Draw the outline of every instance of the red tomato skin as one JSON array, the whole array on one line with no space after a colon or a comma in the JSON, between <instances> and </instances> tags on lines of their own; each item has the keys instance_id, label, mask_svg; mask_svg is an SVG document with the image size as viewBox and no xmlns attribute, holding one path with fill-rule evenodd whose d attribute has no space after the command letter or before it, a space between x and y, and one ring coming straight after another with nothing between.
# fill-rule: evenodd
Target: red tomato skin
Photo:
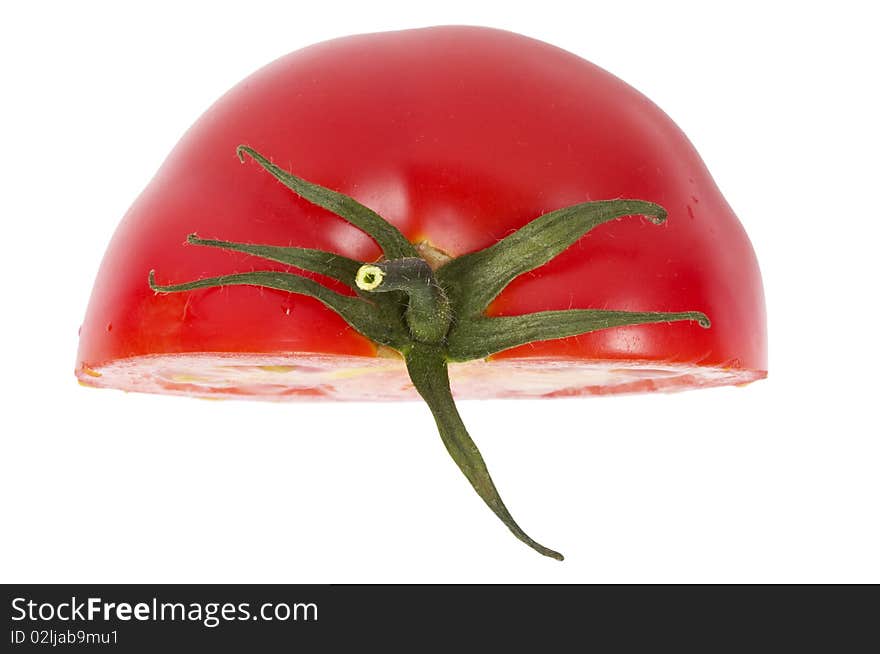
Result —
<instances>
[{"instance_id":1,"label":"red tomato skin","mask_svg":"<svg viewBox=\"0 0 880 654\"><path fill-rule=\"evenodd\" d=\"M657 106L613 75L563 50L519 35L485 28L440 27L344 38L312 46L283 57L248 77L214 104L185 135L119 225L101 265L81 331L78 367L88 369L131 356L188 352L375 354L375 346L314 299L261 288L232 287L158 296L147 286L148 271L155 269L159 284L256 269L287 269L255 258L184 244L188 234L234 241L319 248L370 262L381 254L373 241L341 219L298 198L251 161L242 166L235 154L236 145L247 144L304 178L351 195L397 225L412 242L425 239L454 256L483 248L545 212L588 200L632 198L654 201L669 210L668 222L658 228L642 218L625 218L598 227L549 264L514 281L489 308L491 314L510 315L550 309L591 308L649 311L703 310L712 320L711 329L679 323L620 328L520 347L495 356L679 362L766 371L766 321L760 271L747 235L688 139Z\"/></svg>"}]
</instances>

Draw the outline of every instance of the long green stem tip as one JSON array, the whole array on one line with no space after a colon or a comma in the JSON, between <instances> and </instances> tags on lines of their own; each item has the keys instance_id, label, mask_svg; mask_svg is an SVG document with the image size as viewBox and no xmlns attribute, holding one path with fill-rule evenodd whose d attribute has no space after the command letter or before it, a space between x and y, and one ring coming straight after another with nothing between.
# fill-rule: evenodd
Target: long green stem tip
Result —
<instances>
[{"instance_id":1,"label":"long green stem tip","mask_svg":"<svg viewBox=\"0 0 880 654\"><path fill-rule=\"evenodd\" d=\"M417 345L407 353L406 360L408 371L415 387L431 409L442 440L448 452L477 493L497 516L517 538L542 555L562 561L563 555L542 545L530 537L516 522L504 504L476 445L468 433L455 404L450 389L446 359L440 347L427 345Z\"/></svg>"}]
</instances>

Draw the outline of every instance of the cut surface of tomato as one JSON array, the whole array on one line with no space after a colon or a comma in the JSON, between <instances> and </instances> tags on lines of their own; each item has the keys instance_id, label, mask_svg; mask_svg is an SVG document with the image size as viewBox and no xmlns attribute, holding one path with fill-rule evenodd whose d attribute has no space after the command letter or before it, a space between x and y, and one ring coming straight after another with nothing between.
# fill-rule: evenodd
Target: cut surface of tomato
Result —
<instances>
[{"instance_id":1,"label":"cut surface of tomato","mask_svg":"<svg viewBox=\"0 0 880 654\"><path fill-rule=\"evenodd\" d=\"M419 398L400 358L327 355L300 353L265 355L196 354L150 355L119 360L97 369L80 369L79 376L84 385L136 392L161 393L217 399L261 399L279 401L312 400L414 400ZM466 399L566 397L654 391L669 391L748 383L763 377L764 373L742 369L645 361L590 361L568 358L508 358L495 361L474 361L450 365L450 381L455 398Z\"/></svg>"}]
</instances>

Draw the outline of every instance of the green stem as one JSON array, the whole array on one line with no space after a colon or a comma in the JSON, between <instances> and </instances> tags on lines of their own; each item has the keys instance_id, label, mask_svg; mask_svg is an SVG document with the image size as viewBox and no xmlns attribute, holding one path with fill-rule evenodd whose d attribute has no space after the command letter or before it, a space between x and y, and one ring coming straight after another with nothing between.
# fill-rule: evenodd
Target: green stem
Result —
<instances>
[{"instance_id":1,"label":"green stem","mask_svg":"<svg viewBox=\"0 0 880 654\"><path fill-rule=\"evenodd\" d=\"M543 546L532 539L518 526L505 506L490 476L485 463L476 445L469 435L455 405L450 388L446 358L441 347L416 343L406 354L407 367L414 386L429 406L433 414L441 437L448 452L481 498L511 531L516 537L541 554L561 561L564 557L559 553Z\"/></svg>"},{"instance_id":2,"label":"green stem","mask_svg":"<svg viewBox=\"0 0 880 654\"><path fill-rule=\"evenodd\" d=\"M359 289L369 292L386 292L400 290L407 292L408 301L405 317L409 329L415 341L425 343L440 343L445 337L451 324L452 314L448 297L436 280L430 267L424 259L415 257L408 257L361 266L356 275L356 284Z\"/></svg>"}]
</instances>

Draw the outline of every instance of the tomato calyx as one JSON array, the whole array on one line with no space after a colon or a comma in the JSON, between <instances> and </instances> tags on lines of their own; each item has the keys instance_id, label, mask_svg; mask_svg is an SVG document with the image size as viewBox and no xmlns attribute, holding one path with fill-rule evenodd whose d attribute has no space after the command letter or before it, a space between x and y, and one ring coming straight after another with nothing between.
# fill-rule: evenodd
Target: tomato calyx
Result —
<instances>
[{"instance_id":1,"label":"tomato calyx","mask_svg":"<svg viewBox=\"0 0 880 654\"><path fill-rule=\"evenodd\" d=\"M360 290L370 293L380 293L394 291L404 291L408 296L404 316L409 332L416 343L439 344L446 338L452 319L452 312L449 299L444 290L437 281L427 261L419 256L361 265L356 276L356 284Z\"/></svg>"},{"instance_id":2,"label":"tomato calyx","mask_svg":"<svg viewBox=\"0 0 880 654\"><path fill-rule=\"evenodd\" d=\"M431 409L445 447L480 497L516 536L539 553L562 561L562 555L535 542L519 527L503 503L477 447L459 416L449 387L448 363L484 358L501 351L532 342L562 338L615 327L690 320L708 329L710 319L700 311L638 312L591 309L572 309L499 317L486 316L487 306L513 279L552 260L590 230L606 222L628 216L646 216L654 225L666 221L666 211L656 203L626 199L582 203L544 214L488 248L452 259L435 270L395 226L351 197L303 179L283 169L250 147L240 145L236 151L242 163L247 155L298 196L341 217L373 238L385 254L381 261L361 262L338 254L314 249L231 242L189 235L188 244L241 252L329 277L351 288L355 296L341 294L314 280L290 272L256 271L224 275L169 285L156 284L154 270L149 273L149 286L159 294L235 285L260 286L313 297L341 316L351 327L380 346L388 346L403 354L412 383Z\"/></svg>"}]
</instances>

